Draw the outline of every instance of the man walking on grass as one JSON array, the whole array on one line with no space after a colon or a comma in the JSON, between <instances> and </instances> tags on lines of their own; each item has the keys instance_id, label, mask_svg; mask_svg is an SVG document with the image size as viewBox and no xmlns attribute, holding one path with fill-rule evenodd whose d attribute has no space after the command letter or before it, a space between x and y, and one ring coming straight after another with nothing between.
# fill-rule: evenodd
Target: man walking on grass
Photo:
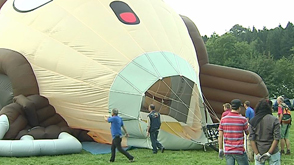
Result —
<instances>
[{"instance_id":1,"label":"man walking on grass","mask_svg":"<svg viewBox=\"0 0 294 165\"><path fill-rule=\"evenodd\" d=\"M150 133L150 137L152 145L153 154L157 154L157 149L159 148L161 151L163 153L165 149L162 145L157 139L160 127L161 126L160 113L155 111L155 106L152 104L150 104L148 108L149 112L150 112L147 119L147 137L148 137Z\"/></svg>"},{"instance_id":2,"label":"man walking on grass","mask_svg":"<svg viewBox=\"0 0 294 165\"><path fill-rule=\"evenodd\" d=\"M111 155L110 162L114 162L115 160L116 148L117 148L119 152L120 152L128 158L130 162L132 162L134 161L134 157L128 153L128 152L123 149L122 148L121 144L122 138L122 134L121 129L122 127L126 135L127 138L128 136L128 134L123 124L123 122L122 118L118 116L118 111L115 107L112 111L112 117L110 117L104 116L105 121L111 123L111 132L113 140L112 139L111 151Z\"/></svg>"}]
</instances>

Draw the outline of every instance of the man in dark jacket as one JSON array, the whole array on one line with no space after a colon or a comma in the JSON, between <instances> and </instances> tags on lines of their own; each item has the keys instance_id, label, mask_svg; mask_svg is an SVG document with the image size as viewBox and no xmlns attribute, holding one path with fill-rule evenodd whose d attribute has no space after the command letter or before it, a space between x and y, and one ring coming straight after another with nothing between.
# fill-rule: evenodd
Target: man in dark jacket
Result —
<instances>
[{"instance_id":1,"label":"man in dark jacket","mask_svg":"<svg viewBox=\"0 0 294 165\"><path fill-rule=\"evenodd\" d=\"M147 119L147 138L150 134L151 144L152 142L153 153L156 154L157 152L158 147L161 151L163 153L165 149L162 145L157 139L160 127L161 126L160 113L155 111L155 106L152 104L150 104L148 108L149 112L150 112Z\"/></svg>"}]
</instances>

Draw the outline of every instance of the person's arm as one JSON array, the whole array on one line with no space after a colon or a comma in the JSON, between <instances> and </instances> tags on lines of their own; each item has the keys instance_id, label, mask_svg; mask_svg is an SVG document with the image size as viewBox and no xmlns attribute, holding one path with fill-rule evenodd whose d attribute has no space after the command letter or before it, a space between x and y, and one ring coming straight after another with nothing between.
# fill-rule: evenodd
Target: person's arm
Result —
<instances>
[{"instance_id":1,"label":"person's arm","mask_svg":"<svg viewBox=\"0 0 294 165\"><path fill-rule=\"evenodd\" d=\"M108 116L104 116L105 121L108 122L109 122L108 119L109 117Z\"/></svg>"},{"instance_id":2,"label":"person's arm","mask_svg":"<svg viewBox=\"0 0 294 165\"><path fill-rule=\"evenodd\" d=\"M274 140L271 145L270 149L268 151L269 154L272 154L277 146L278 146L279 140L281 136L280 133L280 124L276 122L278 122L276 118L274 125L273 132L273 134Z\"/></svg>"},{"instance_id":3,"label":"person's arm","mask_svg":"<svg viewBox=\"0 0 294 165\"><path fill-rule=\"evenodd\" d=\"M126 128L122 125L123 131L125 132L125 136L128 137L129 137L129 133L128 135Z\"/></svg>"},{"instance_id":4,"label":"person's arm","mask_svg":"<svg viewBox=\"0 0 294 165\"><path fill-rule=\"evenodd\" d=\"M223 150L223 131L219 130L218 145L219 143L219 150Z\"/></svg>"},{"instance_id":5,"label":"person's arm","mask_svg":"<svg viewBox=\"0 0 294 165\"><path fill-rule=\"evenodd\" d=\"M159 117L158 115L160 124L161 126L161 118L159 113Z\"/></svg>"},{"instance_id":6,"label":"person's arm","mask_svg":"<svg viewBox=\"0 0 294 165\"><path fill-rule=\"evenodd\" d=\"M248 137L250 141L251 147L253 151L256 156L255 155L255 160L260 161L261 156L258 150L255 139L255 134L254 130L253 130L251 125L249 125L249 137Z\"/></svg>"},{"instance_id":7,"label":"person's arm","mask_svg":"<svg viewBox=\"0 0 294 165\"><path fill-rule=\"evenodd\" d=\"M279 142L279 140L274 140L271 145L270 149L268 151L269 154L272 154L274 151Z\"/></svg>"},{"instance_id":8,"label":"person's arm","mask_svg":"<svg viewBox=\"0 0 294 165\"><path fill-rule=\"evenodd\" d=\"M129 137L129 133L128 135L126 128L124 127L124 123L122 119L123 118L120 118L121 122L121 126L124 132L126 137Z\"/></svg>"},{"instance_id":9,"label":"person's arm","mask_svg":"<svg viewBox=\"0 0 294 165\"><path fill-rule=\"evenodd\" d=\"M274 139L269 150L265 153L262 155L260 159L266 160L270 158L271 156L271 155L274 151L278 145L280 137L280 122L279 124L277 118L274 124L273 131L273 133Z\"/></svg>"},{"instance_id":10,"label":"person's arm","mask_svg":"<svg viewBox=\"0 0 294 165\"><path fill-rule=\"evenodd\" d=\"M249 126L248 119L247 121L244 125L244 131L247 136L249 133Z\"/></svg>"},{"instance_id":11,"label":"person's arm","mask_svg":"<svg viewBox=\"0 0 294 165\"><path fill-rule=\"evenodd\" d=\"M249 110L246 109L245 113L245 117L247 120L248 123L249 121L249 119L250 115Z\"/></svg>"},{"instance_id":12,"label":"person's arm","mask_svg":"<svg viewBox=\"0 0 294 165\"><path fill-rule=\"evenodd\" d=\"M259 155L259 152L256 145L255 138L255 133L251 125L249 123L249 134L248 138L250 141L250 143L252 147L253 152L257 155L258 153Z\"/></svg>"},{"instance_id":13,"label":"person's arm","mask_svg":"<svg viewBox=\"0 0 294 165\"><path fill-rule=\"evenodd\" d=\"M279 123L283 122L282 121L283 113L282 107L280 106L278 106L278 111Z\"/></svg>"},{"instance_id":14,"label":"person's arm","mask_svg":"<svg viewBox=\"0 0 294 165\"><path fill-rule=\"evenodd\" d=\"M269 159L277 146L279 142L279 140L274 139L269 150L268 151L268 152L263 154L260 159L265 159L265 160Z\"/></svg>"},{"instance_id":15,"label":"person's arm","mask_svg":"<svg viewBox=\"0 0 294 165\"><path fill-rule=\"evenodd\" d=\"M219 130L219 135L218 139L219 147L219 154L218 155L220 159L223 159L224 155L223 146L223 131L221 130Z\"/></svg>"},{"instance_id":16,"label":"person's arm","mask_svg":"<svg viewBox=\"0 0 294 165\"><path fill-rule=\"evenodd\" d=\"M146 129L147 133L147 138L149 136L150 124L150 119L148 115L147 120L147 131Z\"/></svg>"}]
</instances>

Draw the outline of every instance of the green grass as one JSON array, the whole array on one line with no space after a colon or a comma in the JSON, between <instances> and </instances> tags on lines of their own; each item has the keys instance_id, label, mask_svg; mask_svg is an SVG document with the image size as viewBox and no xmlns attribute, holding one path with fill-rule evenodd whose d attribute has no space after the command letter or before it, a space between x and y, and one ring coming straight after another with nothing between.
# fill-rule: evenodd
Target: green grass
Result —
<instances>
[{"instance_id":1,"label":"green grass","mask_svg":"<svg viewBox=\"0 0 294 165\"><path fill-rule=\"evenodd\" d=\"M225 164L225 160L218 159L218 153L210 149L206 152L202 150L177 151L166 150L164 153L152 154L152 150L146 149L134 149L129 151L135 158L135 162L131 164L159 164L163 165L178 164L182 165L183 164L188 165L202 164L204 165L209 164L213 165L214 164ZM75 164L80 165L105 164L109 164L110 154L94 155L83 150L82 153L78 154L67 155L53 156L26 157L25 158L5 157L0 157L0 162L6 165L37 165L35 164L44 165L54 165L58 164L67 165L71 165ZM130 164L126 158L121 153L117 153L116 160L113 164L119 164L121 165L126 164Z\"/></svg>"},{"instance_id":2,"label":"green grass","mask_svg":"<svg viewBox=\"0 0 294 165\"><path fill-rule=\"evenodd\" d=\"M135 157L135 162L131 164L141 165L146 164L173 165L173 164L186 165L226 165L225 159L222 160L218 158L218 153L210 148L206 148L206 151L202 150L195 150L179 151L165 150L165 153L152 154L152 150L148 149L133 149L128 151ZM83 150L81 153L77 154L54 156L23 157L18 158L14 157L0 157L0 164L11 165L59 165L57 164L66 165L97 165L110 164L109 162L110 154L106 154L94 155L88 152ZM290 140L292 143L291 150L293 155L282 155L281 165L294 165L294 146L294 135L293 127L291 127L290 134ZM130 164L126 157L124 157L121 153L117 153L116 160L113 164L120 164L118 165ZM250 165L254 165L254 163L250 163Z\"/></svg>"}]
</instances>

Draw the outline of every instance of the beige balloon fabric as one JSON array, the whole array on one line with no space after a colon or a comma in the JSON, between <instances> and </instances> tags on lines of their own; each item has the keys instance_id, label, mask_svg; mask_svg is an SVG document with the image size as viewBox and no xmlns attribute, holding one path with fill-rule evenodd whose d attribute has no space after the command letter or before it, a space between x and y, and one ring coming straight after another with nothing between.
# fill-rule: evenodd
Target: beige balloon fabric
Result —
<instances>
[{"instance_id":1,"label":"beige balloon fabric","mask_svg":"<svg viewBox=\"0 0 294 165\"><path fill-rule=\"evenodd\" d=\"M42 0L38 1L26 0L8 0L0 10L0 48L8 49L17 52L25 57L30 64L35 75L40 95L47 98L58 114L64 118L70 127L89 130L92 136L100 137L95 140L107 143L112 140L109 135L109 124L104 121L103 116L108 115L112 108L118 108L121 116L126 120L128 132L143 140L144 147L148 146L144 132L146 125L143 113L147 103L157 102L158 110L173 118L166 121L172 123L176 119L179 129L165 130L175 136L174 140L191 138L186 132L193 134L194 129L198 134L192 137L204 144L206 140L201 128L212 121L204 108L199 77L199 67L195 49L186 26L180 16L161 0L130 0L126 1L96 0ZM168 148L195 148L195 142L185 141L174 147L167 135L162 139ZM141 142L137 140L129 144L135 145ZM163 88L157 87L158 84L165 84ZM184 125L185 129L180 128ZM184 90L187 94L183 94Z\"/></svg>"}]
</instances>

